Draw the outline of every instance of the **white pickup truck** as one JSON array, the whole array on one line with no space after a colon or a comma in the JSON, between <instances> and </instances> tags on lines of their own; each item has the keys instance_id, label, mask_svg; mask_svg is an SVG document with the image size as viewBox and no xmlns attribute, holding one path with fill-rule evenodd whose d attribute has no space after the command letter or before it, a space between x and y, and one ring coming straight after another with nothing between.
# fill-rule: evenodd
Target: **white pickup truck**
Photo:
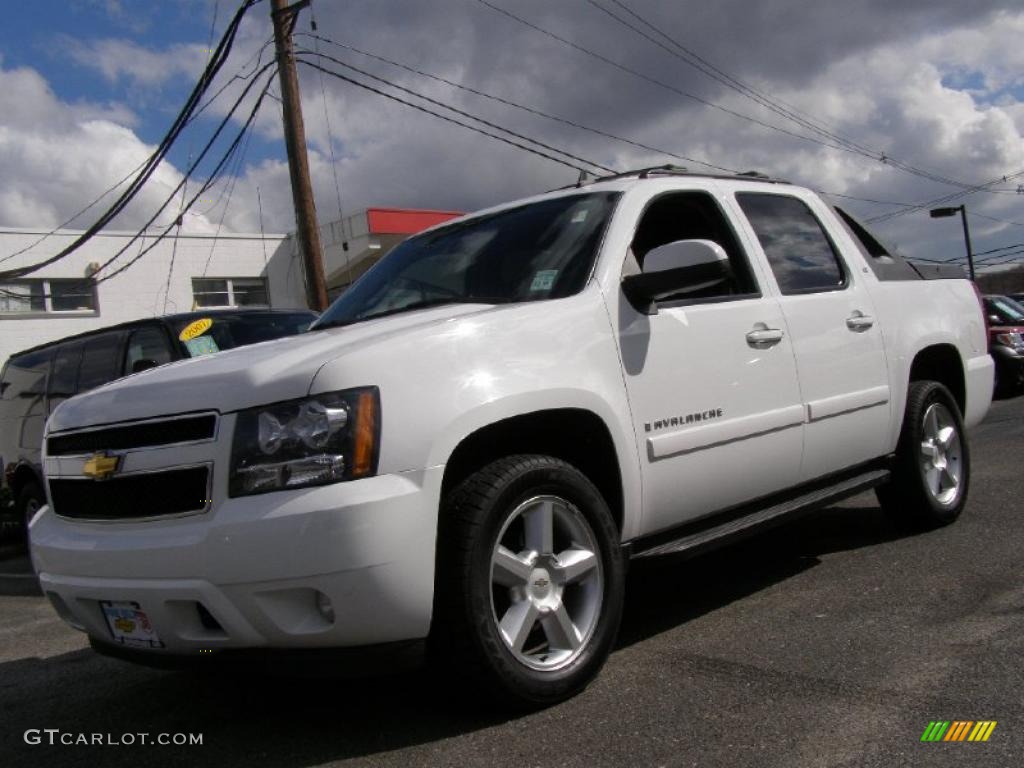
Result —
<instances>
[{"instance_id":1,"label":"white pickup truck","mask_svg":"<svg viewBox=\"0 0 1024 768\"><path fill-rule=\"evenodd\" d=\"M886 249L854 220L804 188L752 174L718 177L649 168L499 206L426 231L402 243L337 300L308 333L140 373L62 403L48 422L44 457L48 502L31 522L31 551L43 590L66 622L88 633L96 649L147 663L255 649L344 657L322 649L432 653L504 698L539 706L571 696L595 676L615 643L628 559L697 551L874 487L882 506L905 523L928 527L951 523L966 505L970 466L966 429L982 420L990 404L994 373L978 296L963 277L925 274Z\"/></svg>"}]
</instances>

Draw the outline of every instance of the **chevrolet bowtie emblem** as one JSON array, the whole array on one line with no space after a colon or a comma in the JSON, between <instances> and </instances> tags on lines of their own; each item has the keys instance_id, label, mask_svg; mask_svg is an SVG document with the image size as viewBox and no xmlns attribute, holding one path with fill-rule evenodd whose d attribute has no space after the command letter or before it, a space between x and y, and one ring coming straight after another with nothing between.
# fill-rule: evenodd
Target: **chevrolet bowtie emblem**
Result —
<instances>
[{"instance_id":1,"label":"chevrolet bowtie emblem","mask_svg":"<svg viewBox=\"0 0 1024 768\"><path fill-rule=\"evenodd\" d=\"M110 456L105 453L101 452L94 455L83 464L82 473L88 477L97 480L102 480L107 479L116 473L120 464L121 456Z\"/></svg>"}]
</instances>

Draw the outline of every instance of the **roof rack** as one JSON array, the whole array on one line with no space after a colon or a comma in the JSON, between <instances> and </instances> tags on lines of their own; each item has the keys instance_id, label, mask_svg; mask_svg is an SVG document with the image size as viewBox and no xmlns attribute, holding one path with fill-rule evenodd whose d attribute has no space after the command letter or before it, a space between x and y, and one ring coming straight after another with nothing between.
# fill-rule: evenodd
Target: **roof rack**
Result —
<instances>
[{"instance_id":1,"label":"roof rack","mask_svg":"<svg viewBox=\"0 0 1024 768\"><path fill-rule=\"evenodd\" d=\"M604 176L598 177L588 182L582 179L572 186L578 187L588 184L614 181L635 176L639 179L645 179L655 176L687 176L734 180L738 178L762 181L769 183L790 183L785 180L774 178L755 170L750 170L736 174L714 173L692 171L684 167L669 164L665 165L641 168Z\"/></svg>"}]
</instances>

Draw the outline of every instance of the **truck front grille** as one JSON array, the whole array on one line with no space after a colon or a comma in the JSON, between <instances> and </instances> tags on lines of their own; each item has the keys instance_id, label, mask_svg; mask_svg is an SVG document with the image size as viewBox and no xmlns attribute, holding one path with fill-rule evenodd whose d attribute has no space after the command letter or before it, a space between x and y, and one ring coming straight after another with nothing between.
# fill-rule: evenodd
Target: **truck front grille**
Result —
<instances>
[{"instance_id":1,"label":"truck front grille","mask_svg":"<svg viewBox=\"0 0 1024 768\"><path fill-rule=\"evenodd\" d=\"M96 520L125 520L175 515L203 511L209 506L209 468L204 466L131 474L100 481L75 478L51 478L48 482L54 513L65 518Z\"/></svg>"},{"instance_id":2,"label":"truck front grille","mask_svg":"<svg viewBox=\"0 0 1024 768\"><path fill-rule=\"evenodd\" d=\"M52 456L78 455L104 451L118 451L163 446L181 443L196 442L213 438L216 432L217 414L202 414L191 416L170 418L50 436L47 441L47 455Z\"/></svg>"}]
</instances>

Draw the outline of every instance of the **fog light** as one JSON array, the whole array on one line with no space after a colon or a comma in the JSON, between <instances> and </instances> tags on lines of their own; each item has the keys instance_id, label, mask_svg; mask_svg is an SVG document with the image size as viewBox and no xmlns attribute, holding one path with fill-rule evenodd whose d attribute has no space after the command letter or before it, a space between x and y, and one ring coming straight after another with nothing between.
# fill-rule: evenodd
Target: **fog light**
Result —
<instances>
[{"instance_id":1,"label":"fog light","mask_svg":"<svg viewBox=\"0 0 1024 768\"><path fill-rule=\"evenodd\" d=\"M333 606L329 597L324 593L316 591L316 606L322 617L329 623L333 624L335 617Z\"/></svg>"}]
</instances>

